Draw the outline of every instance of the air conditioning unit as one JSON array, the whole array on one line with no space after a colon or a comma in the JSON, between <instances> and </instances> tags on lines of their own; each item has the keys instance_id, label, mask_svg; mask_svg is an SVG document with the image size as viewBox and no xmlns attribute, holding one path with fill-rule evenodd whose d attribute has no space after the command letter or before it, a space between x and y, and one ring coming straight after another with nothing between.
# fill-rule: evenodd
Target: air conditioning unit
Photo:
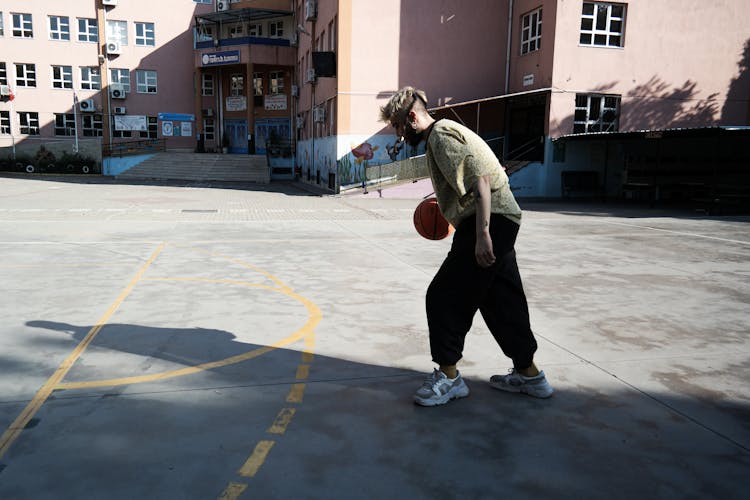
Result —
<instances>
[{"instance_id":1,"label":"air conditioning unit","mask_svg":"<svg viewBox=\"0 0 750 500\"><path fill-rule=\"evenodd\" d=\"M316 78L315 69L313 68L308 68L306 74L306 82L315 82Z\"/></svg>"},{"instance_id":2,"label":"air conditioning unit","mask_svg":"<svg viewBox=\"0 0 750 500\"><path fill-rule=\"evenodd\" d=\"M114 110L114 114L117 115L125 115L126 113L126 108L124 107L115 107Z\"/></svg>"},{"instance_id":3,"label":"air conditioning unit","mask_svg":"<svg viewBox=\"0 0 750 500\"><path fill-rule=\"evenodd\" d=\"M299 129L300 129L304 128L304 118L301 116L297 116L296 119L296 128Z\"/></svg>"},{"instance_id":4,"label":"air conditioning unit","mask_svg":"<svg viewBox=\"0 0 750 500\"><path fill-rule=\"evenodd\" d=\"M230 0L218 0L217 3L217 11L228 11L230 8Z\"/></svg>"},{"instance_id":5,"label":"air conditioning unit","mask_svg":"<svg viewBox=\"0 0 750 500\"><path fill-rule=\"evenodd\" d=\"M96 112L95 103L93 99L86 99L88 100L83 100L79 102L79 107L82 112Z\"/></svg>"},{"instance_id":6,"label":"air conditioning unit","mask_svg":"<svg viewBox=\"0 0 750 500\"><path fill-rule=\"evenodd\" d=\"M11 95L10 86L8 85L0 85L0 96L9 96Z\"/></svg>"},{"instance_id":7,"label":"air conditioning unit","mask_svg":"<svg viewBox=\"0 0 750 500\"><path fill-rule=\"evenodd\" d=\"M315 21L317 18L317 0L305 0L305 21Z\"/></svg>"},{"instance_id":8,"label":"air conditioning unit","mask_svg":"<svg viewBox=\"0 0 750 500\"><path fill-rule=\"evenodd\" d=\"M118 2L116 1L118 0L102 0L102 4L105 6L116 6Z\"/></svg>"},{"instance_id":9,"label":"air conditioning unit","mask_svg":"<svg viewBox=\"0 0 750 500\"><path fill-rule=\"evenodd\" d=\"M120 42L116 42L112 41L114 42L107 42L105 46L105 51L107 55L117 55L121 54L122 48Z\"/></svg>"},{"instance_id":10,"label":"air conditioning unit","mask_svg":"<svg viewBox=\"0 0 750 500\"><path fill-rule=\"evenodd\" d=\"M313 121L317 123L320 123L325 122L325 108L321 106L322 107L317 107L313 109Z\"/></svg>"},{"instance_id":11,"label":"air conditioning unit","mask_svg":"<svg viewBox=\"0 0 750 500\"><path fill-rule=\"evenodd\" d=\"M214 112L213 108L206 108L202 109L202 115L205 117L212 117L214 116Z\"/></svg>"},{"instance_id":12,"label":"air conditioning unit","mask_svg":"<svg viewBox=\"0 0 750 500\"><path fill-rule=\"evenodd\" d=\"M299 86L297 85L292 85L291 88L291 93L292 97L299 97Z\"/></svg>"},{"instance_id":13,"label":"air conditioning unit","mask_svg":"<svg viewBox=\"0 0 750 500\"><path fill-rule=\"evenodd\" d=\"M126 99L126 92L125 88L123 84L116 83L112 83L109 87L110 94L111 98L116 99Z\"/></svg>"}]
</instances>

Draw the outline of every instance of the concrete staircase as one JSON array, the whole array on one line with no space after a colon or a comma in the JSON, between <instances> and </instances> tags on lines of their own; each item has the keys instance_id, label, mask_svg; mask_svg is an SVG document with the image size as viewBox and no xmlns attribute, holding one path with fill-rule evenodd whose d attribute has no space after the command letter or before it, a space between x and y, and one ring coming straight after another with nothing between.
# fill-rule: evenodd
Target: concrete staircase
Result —
<instances>
[{"instance_id":1,"label":"concrete staircase","mask_svg":"<svg viewBox=\"0 0 750 500\"><path fill-rule=\"evenodd\" d=\"M169 180L214 181L269 184L270 180L270 172L265 155L237 155L227 154L162 152L116 176L117 179L148 179Z\"/></svg>"}]
</instances>

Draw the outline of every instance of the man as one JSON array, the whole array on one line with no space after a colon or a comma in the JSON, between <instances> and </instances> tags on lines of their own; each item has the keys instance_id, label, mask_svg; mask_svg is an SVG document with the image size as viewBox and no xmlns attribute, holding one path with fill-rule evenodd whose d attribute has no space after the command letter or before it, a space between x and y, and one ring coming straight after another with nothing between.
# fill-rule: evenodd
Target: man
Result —
<instances>
[{"instance_id":1,"label":"man","mask_svg":"<svg viewBox=\"0 0 750 500\"><path fill-rule=\"evenodd\" d=\"M514 246L521 219L521 211L511 192L507 176L493 152L480 137L461 124L445 119L435 121L427 110L427 98L424 92L410 87L399 90L381 110L381 120L393 126L400 142L404 140L413 146L426 141L426 158L434 190L442 213L456 229L450 251L428 288L426 299L426 307L432 359L438 366L413 396L418 405L431 406L444 404L453 399L469 396L469 391L456 366L462 355L465 339L476 311L480 311L490 331L502 350L513 361L513 367L507 375L493 375L490 380L492 387L506 391L523 393L544 399L554 392L543 372L536 367L533 358L537 345L529 323L528 307L516 261Z\"/></svg>"}]
</instances>

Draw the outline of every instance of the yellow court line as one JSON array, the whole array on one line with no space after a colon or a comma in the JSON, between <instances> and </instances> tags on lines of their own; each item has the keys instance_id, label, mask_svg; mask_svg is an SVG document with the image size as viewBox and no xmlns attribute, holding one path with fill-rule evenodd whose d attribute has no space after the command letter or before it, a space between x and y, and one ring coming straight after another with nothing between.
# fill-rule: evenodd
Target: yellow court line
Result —
<instances>
[{"instance_id":1,"label":"yellow court line","mask_svg":"<svg viewBox=\"0 0 750 500\"><path fill-rule=\"evenodd\" d=\"M91 329L84 338L39 390L26 407L0 438L0 457L1 459L26 426L66 375L91 342L131 292L150 266L165 247L165 243L161 243L138 272L105 313Z\"/></svg>"},{"instance_id":2,"label":"yellow court line","mask_svg":"<svg viewBox=\"0 0 750 500\"><path fill-rule=\"evenodd\" d=\"M254 477L264 462L268 454L275 443L271 440L260 440L256 446L253 452L243 466L239 469L238 474L243 477Z\"/></svg>"},{"instance_id":3,"label":"yellow court line","mask_svg":"<svg viewBox=\"0 0 750 500\"><path fill-rule=\"evenodd\" d=\"M296 376L295 378L298 380L306 380L309 376L310 365L306 364L300 364L297 369Z\"/></svg>"},{"instance_id":4,"label":"yellow court line","mask_svg":"<svg viewBox=\"0 0 750 500\"><path fill-rule=\"evenodd\" d=\"M300 403L302 402L305 389L306 385L302 383L298 383L293 385L289 392L287 396L286 401L290 403Z\"/></svg>"},{"instance_id":5,"label":"yellow court line","mask_svg":"<svg viewBox=\"0 0 750 500\"><path fill-rule=\"evenodd\" d=\"M296 408L283 408L279 413L271 426L267 431L268 433L281 435L284 434L287 428L290 423L296 412Z\"/></svg>"},{"instance_id":6,"label":"yellow court line","mask_svg":"<svg viewBox=\"0 0 750 500\"><path fill-rule=\"evenodd\" d=\"M222 494L218 498L218 500L235 500L247 489L248 485L244 483L230 482L227 487Z\"/></svg>"}]
</instances>

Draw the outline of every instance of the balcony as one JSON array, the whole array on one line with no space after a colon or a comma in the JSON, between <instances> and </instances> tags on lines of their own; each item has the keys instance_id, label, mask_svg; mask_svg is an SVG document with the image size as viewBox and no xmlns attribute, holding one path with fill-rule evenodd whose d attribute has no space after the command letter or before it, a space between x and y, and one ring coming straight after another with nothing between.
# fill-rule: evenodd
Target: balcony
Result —
<instances>
[{"instance_id":1,"label":"balcony","mask_svg":"<svg viewBox=\"0 0 750 500\"><path fill-rule=\"evenodd\" d=\"M196 50L238 46L259 45L289 47L293 46L292 39L297 35L292 11L249 8L243 8L203 14L196 16L194 29L195 39L194 46Z\"/></svg>"}]
</instances>

